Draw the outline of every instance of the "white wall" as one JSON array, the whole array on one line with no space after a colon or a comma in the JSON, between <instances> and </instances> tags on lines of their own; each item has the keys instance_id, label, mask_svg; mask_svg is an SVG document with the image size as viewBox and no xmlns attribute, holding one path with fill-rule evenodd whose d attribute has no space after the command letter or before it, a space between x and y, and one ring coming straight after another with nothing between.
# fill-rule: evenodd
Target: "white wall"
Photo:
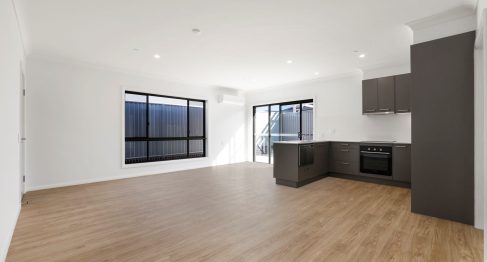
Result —
<instances>
[{"instance_id":1,"label":"white wall","mask_svg":"<svg viewBox=\"0 0 487 262\"><path fill-rule=\"evenodd\" d=\"M411 142L411 114L384 115L362 115L362 87L361 82L362 78L361 74L357 74L337 79L327 80L318 80L310 82L298 83L291 85L259 91L249 92L247 96L248 149L248 153L249 160L252 159L252 106L276 102L281 102L305 99L314 99L315 107L315 122L314 129L315 139L355 141L370 140L392 140L404 142Z\"/></svg>"},{"instance_id":2,"label":"white wall","mask_svg":"<svg viewBox=\"0 0 487 262\"><path fill-rule=\"evenodd\" d=\"M485 131L484 118L484 99L483 70L484 72L483 63L483 51L480 49L476 49L474 54L475 62L475 81L474 100L475 114L474 118L475 124L474 136L475 144L474 148L475 154L474 167L475 173L475 177L474 181L475 185L475 227L480 228L484 228L483 221L484 214L483 209L483 202L484 188L483 184L484 176L484 142L485 140L484 135Z\"/></svg>"},{"instance_id":3,"label":"white wall","mask_svg":"<svg viewBox=\"0 0 487 262\"><path fill-rule=\"evenodd\" d=\"M186 86L153 78L132 75L100 67L68 61L63 61L40 57L30 57L27 62L28 78L27 115L28 127L28 154L26 190L30 190L149 174L154 174L172 171L246 161L245 138L245 108L231 105L217 104L217 90L205 87ZM150 163L135 167L122 168L122 134L123 94L122 87L130 90L184 97L204 99L208 100L207 106L208 148L208 158Z\"/></svg>"},{"instance_id":4,"label":"white wall","mask_svg":"<svg viewBox=\"0 0 487 262\"><path fill-rule=\"evenodd\" d=\"M487 66L487 53L484 46L487 44L487 15L486 17L487 0L479 0L477 8L477 19L478 23L477 30L476 54L475 58L476 82L476 90L478 94L481 94L482 98L476 98L477 103L475 107L476 115L479 118L483 116L482 125L476 125L476 139L479 138L476 142L476 152L482 152L481 156L476 157L476 161L480 161L482 163L476 163L477 172L476 173L476 180L482 181L482 200L475 204L482 205L483 210L484 246L484 260L487 261L487 235L487 208L487 193L485 189L487 188L486 168L487 160L487 129L485 125L487 122L487 109L485 105L487 105L487 74L486 70ZM477 178L479 176L482 178Z\"/></svg>"},{"instance_id":5,"label":"white wall","mask_svg":"<svg viewBox=\"0 0 487 262\"><path fill-rule=\"evenodd\" d=\"M0 118L2 122L0 130L0 143L1 147L0 154L0 261L4 260L6 256L11 238L17 219L20 209L21 193L21 185L19 149L20 111L20 82L21 62L23 59L23 51L21 37L19 31L13 4L10 0L0 0L0 30L1 34L0 49Z\"/></svg>"},{"instance_id":6,"label":"white wall","mask_svg":"<svg viewBox=\"0 0 487 262\"><path fill-rule=\"evenodd\" d=\"M453 9L447 10L445 12L437 14L414 21L410 22L407 24L413 31L413 43L416 44L463 33L476 30L477 17L474 9L464 5Z\"/></svg>"}]
</instances>

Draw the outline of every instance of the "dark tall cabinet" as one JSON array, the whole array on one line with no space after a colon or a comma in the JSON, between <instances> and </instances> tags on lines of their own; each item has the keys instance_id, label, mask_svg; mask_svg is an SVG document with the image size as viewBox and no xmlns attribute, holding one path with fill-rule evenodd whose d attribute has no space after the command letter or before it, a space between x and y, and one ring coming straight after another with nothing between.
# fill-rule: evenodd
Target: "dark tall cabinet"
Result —
<instances>
[{"instance_id":1,"label":"dark tall cabinet","mask_svg":"<svg viewBox=\"0 0 487 262\"><path fill-rule=\"evenodd\" d=\"M412 200L411 207L413 212L452 220L468 224L474 224L474 56L475 31L414 45L411 48L412 89L411 98L412 122L412 146L411 150L412 170L412 189L411 194Z\"/></svg>"}]
</instances>

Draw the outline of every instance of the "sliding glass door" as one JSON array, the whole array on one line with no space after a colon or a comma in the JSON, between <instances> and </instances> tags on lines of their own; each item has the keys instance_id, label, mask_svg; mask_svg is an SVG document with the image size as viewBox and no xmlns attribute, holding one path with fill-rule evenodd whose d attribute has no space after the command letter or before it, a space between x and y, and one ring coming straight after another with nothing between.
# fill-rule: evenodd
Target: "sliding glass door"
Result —
<instances>
[{"instance_id":1,"label":"sliding glass door","mask_svg":"<svg viewBox=\"0 0 487 262\"><path fill-rule=\"evenodd\" d=\"M269 106L263 106L259 107L254 107L254 161L259 162L268 162L270 157L269 146Z\"/></svg>"},{"instance_id":2,"label":"sliding glass door","mask_svg":"<svg viewBox=\"0 0 487 262\"><path fill-rule=\"evenodd\" d=\"M254 162L273 163L273 145L275 141L313 140L313 100L304 100L302 101L297 101L257 106L254 106L253 111L254 143Z\"/></svg>"}]
</instances>

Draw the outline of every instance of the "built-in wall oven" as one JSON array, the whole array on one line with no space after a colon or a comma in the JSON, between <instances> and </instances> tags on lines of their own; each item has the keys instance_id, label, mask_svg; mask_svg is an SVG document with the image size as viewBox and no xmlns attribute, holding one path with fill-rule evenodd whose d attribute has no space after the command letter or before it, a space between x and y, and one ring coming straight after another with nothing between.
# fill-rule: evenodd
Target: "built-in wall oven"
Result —
<instances>
[{"instance_id":1,"label":"built-in wall oven","mask_svg":"<svg viewBox=\"0 0 487 262\"><path fill-rule=\"evenodd\" d=\"M392 176L392 146L386 145L362 144L360 146L360 171L361 173L377 175L386 176Z\"/></svg>"}]
</instances>

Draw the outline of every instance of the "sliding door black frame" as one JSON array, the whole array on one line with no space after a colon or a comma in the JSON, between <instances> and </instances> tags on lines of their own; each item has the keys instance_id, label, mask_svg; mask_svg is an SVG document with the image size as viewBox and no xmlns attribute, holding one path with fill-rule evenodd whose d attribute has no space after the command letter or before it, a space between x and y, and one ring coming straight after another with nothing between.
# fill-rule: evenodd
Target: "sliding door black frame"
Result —
<instances>
[{"instance_id":1,"label":"sliding door black frame","mask_svg":"<svg viewBox=\"0 0 487 262\"><path fill-rule=\"evenodd\" d=\"M256 160L255 147L256 138L255 129L255 116L257 107L267 107L268 115L268 123L269 127L268 136L268 163L271 164L271 131L270 127L271 117L271 106L279 106L279 117L281 114L281 107L284 105L288 105L299 104L300 112L300 124L299 122L300 130L298 136L299 140L302 140L303 137L302 134L303 123L302 118L302 105L308 103L314 103L314 99L308 99L306 100L301 100L293 101L278 103L265 104L257 105L253 106L253 143L253 162L257 161ZM280 123L280 127L281 125L283 123ZM281 118L278 120L281 121Z\"/></svg>"}]
</instances>

